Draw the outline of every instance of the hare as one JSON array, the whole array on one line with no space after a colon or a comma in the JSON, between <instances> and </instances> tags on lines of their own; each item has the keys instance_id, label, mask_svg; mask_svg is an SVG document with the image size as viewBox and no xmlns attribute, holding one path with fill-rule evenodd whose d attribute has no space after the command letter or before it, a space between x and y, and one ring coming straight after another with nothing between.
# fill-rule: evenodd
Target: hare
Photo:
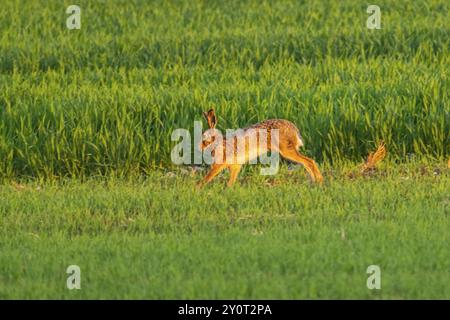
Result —
<instances>
[{"instance_id":1,"label":"hare","mask_svg":"<svg viewBox=\"0 0 450 320\"><path fill-rule=\"evenodd\" d=\"M211 155L221 152L222 156L231 155L234 160L238 159L241 161L213 161L209 172L198 185L199 188L211 181L215 177L223 170L227 168L230 170L230 177L227 183L228 187L232 186L235 182L243 164L254 158L269 151L279 153L282 157L295 163L302 164L307 171L312 181L321 183L323 178L314 160L307 157L299 153L298 148L303 146L303 141L298 129L293 123L287 120L279 119L269 119L242 129L244 138L254 138L258 139L261 132L266 132L267 138L267 145L261 144L254 146L248 146L243 150L239 150L236 146L237 135L221 139L217 139L219 133L215 128L218 121L214 109L211 109L207 112L202 112L207 121L209 129L203 133L200 148L204 152L207 148L211 148ZM271 142L275 135L271 134L273 130L278 130L278 140L275 147Z\"/></svg>"}]
</instances>

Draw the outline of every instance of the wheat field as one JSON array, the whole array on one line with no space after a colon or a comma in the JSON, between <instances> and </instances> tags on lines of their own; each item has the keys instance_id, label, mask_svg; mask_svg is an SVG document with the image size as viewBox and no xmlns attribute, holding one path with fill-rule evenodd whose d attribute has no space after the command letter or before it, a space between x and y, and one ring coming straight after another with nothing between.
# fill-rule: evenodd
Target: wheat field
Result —
<instances>
[{"instance_id":1,"label":"wheat field","mask_svg":"<svg viewBox=\"0 0 450 320\"><path fill-rule=\"evenodd\" d=\"M81 10L81 30L69 30L66 25L68 1L8 0L1 3L0 20L0 298L5 299L238 299L385 299L450 298L449 212L450 97L450 2L443 0L417 1L376 1L381 10L381 29L367 29L367 2L354 0L334 1L146 1L142 0L76 1ZM194 188L207 169L173 165L171 133L180 127L193 132L194 121L202 121L202 112L212 107L218 112L220 129L240 128L268 118L286 118L298 126L305 141L304 153L316 160L325 178L323 186L310 185L303 169L283 163L277 176L260 176L253 166L245 167L233 189L224 189L227 172L201 191ZM386 143L387 157L368 175L359 174L362 163L382 140ZM366 285L369 265L379 265L382 273L382 290L369 290ZM67 290L67 266L78 265L81 270L81 290Z\"/></svg>"},{"instance_id":2,"label":"wheat field","mask_svg":"<svg viewBox=\"0 0 450 320\"><path fill-rule=\"evenodd\" d=\"M411 155L442 160L448 156L450 147L449 100L449 5L446 1L382 2L382 30L366 29L366 4L357 1L279 2L239 1L222 2L145 1L79 2L82 12L82 29L69 31L65 26L65 8L57 1L6 1L0 14L0 60L0 134L1 178L27 177L50 178L101 175L126 176L145 173L154 169L171 167L170 152L174 145L169 134L176 128L193 129L193 120L201 120L201 112L215 105L222 128L237 128L271 117L286 118L297 124L306 140L306 151L319 161L361 160L378 141L385 140L392 159L401 160Z\"/></svg>"}]
</instances>

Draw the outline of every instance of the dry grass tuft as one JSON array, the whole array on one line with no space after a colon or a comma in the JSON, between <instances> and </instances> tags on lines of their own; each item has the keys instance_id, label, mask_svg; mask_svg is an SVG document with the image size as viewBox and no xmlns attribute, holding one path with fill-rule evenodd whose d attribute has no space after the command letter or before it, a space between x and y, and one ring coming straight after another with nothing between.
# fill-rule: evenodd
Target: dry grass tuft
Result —
<instances>
[{"instance_id":1,"label":"dry grass tuft","mask_svg":"<svg viewBox=\"0 0 450 320\"><path fill-rule=\"evenodd\" d=\"M385 158L387 153L386 150L384 141L381 141L376 151L374 152L369 153L367 160L363 165L361 171L362 175L373 173L376 169L377 165Z\"/></svg>"},{"instance_id":2,"label":"dry grass tuft","mask_svg":"<svg viewBox=\"0 0 450 320\"><path fill-rule=\"evenodd\" d=\"M382 140L375 152L370 152L365 163L360 166L361 168L359 171L353 170L346 175L350 179L354 179L360 176L371 176L377 172L377 165L385 158L387 154L385 144Z\"/></svg>"}]
</instances>

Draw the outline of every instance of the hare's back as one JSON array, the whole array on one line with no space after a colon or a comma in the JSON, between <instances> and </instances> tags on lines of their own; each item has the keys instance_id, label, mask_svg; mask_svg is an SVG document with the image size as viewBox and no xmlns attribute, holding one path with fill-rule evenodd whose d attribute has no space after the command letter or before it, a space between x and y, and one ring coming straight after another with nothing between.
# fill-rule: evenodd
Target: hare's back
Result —
<instances>
[{"instance_id":1,"label":"hare's back","mask_svg":"<svg viewBox=\"0 0 450 320\"><path fill-rule=\"evenodd\" d=\"M292 143L298 147L304 145L302 137L296 125L289 121L284 119L269 119L253 125L247 129L265 129L270 132L273 128L279 130L279 136L281 141L285 140Z\"/></svg>"}]
</instances>

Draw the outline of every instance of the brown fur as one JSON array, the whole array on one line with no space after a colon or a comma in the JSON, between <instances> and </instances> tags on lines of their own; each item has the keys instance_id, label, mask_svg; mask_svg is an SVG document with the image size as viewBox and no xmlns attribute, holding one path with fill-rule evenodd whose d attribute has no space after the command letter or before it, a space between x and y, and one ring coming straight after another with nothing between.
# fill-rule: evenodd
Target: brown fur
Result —
<instances>
[{"instance_id":1,"label":"brown fur","mask_svg":"<svg viewBox=\"0 0 450 320\"><path fill-rule=\"evenodd\" d=\"M225 160L225 155L231 156L235 159L245 157L245 162L248 162L251 156L257 154L258 156L268 151L278 152L284 158L293 162L303 165L307 171L312 181L322 182L323 178L314 160L307 157L299 153L298 148L303 146L303 141L298 129L292 122L282 119L269 119L243 129L243 135L247 134L250 137L259 139L259 134L256 129L264 129L267 134L267 146L257 144L257 150L250 150L247 144L245 150L245 155L239 154L236 145L237 137L232 140L224 138L221 145L214 146L214 149L212 153L222 151ZM234 163L226 163L212 163L210 171L199 184L200 187L209 182L223 170L230 169L230 178L227 185L229 186L233 185L237 178L239 172L243 164L238 164L236 160ZM208 123L210 129L214 129L217 124L217 118L213 109L203 113ZM271 142L272 136L271 132L274 128L279 130L278 143L278 148L275 150L271 150ZM201 144L201 149L204 150L214 142L214 136L207 136L207 140L203 140ZM255 131L251 131L250 129L255 129Z\"/></svg>"}]
</instances>

